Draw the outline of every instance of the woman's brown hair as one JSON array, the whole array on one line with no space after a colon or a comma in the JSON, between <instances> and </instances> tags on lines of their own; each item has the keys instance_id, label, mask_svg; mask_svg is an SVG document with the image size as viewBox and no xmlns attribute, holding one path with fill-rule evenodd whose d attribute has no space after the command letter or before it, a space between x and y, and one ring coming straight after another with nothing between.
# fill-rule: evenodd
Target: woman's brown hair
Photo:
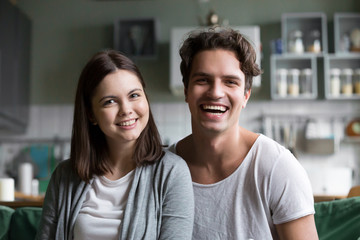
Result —
<instances>
[{"instance_id":1,"label":"woman's brown hair","mask_svg":"<svg viewBox=\"0 0 360 240\"><path fill-rule=\"evenodd\" d=\"M120 69L129 71L137 76L144 90L147 101L148 99L145 89L145 83L141 74L136 65L127 57L114 50L104 50L94 55L85 66L81 74L78 82L75 100L73 125L72 132L70 160L76 172L83 181L88 182L95 175L103 175L111 170L108 154L107 145L105 137L98 125L93 125L90 120L92 113L91 99L97 86L107 75ZM161 158L163 153L161 139L149 105L149 121L137 140L133 158L137 165L151 163Z\"/></svg>"}]
</instances>

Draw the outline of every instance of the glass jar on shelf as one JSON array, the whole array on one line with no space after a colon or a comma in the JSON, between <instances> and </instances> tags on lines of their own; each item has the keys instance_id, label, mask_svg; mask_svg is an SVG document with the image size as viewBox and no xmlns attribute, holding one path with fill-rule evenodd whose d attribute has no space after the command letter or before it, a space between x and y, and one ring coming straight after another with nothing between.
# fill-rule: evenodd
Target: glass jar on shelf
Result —
<instances>
[{"instance_id":1,"label":"glass jar on shelf","mask_svg":"<svg viewBox=\"0 0 360 240\"><path fill-rule=\"evenodd\" d=\"M308 68L304 68L306 69L302 69L300 73L300 94L306 96L310 96L312 93L312 86L313 78L312 73L313 75L312 69Z\"/></svg>"},{"instance_id":2,"label":"glass jar on shelf","mask_svg":"<svg viewBox=\"0 0 360 240\"><path fill-rule=\"evenodd\" d=\"M354 93L358 95L360 95L360 68L356 68L358 69L355 69L354 74Z\"/></svg>"},{"instance_id":3,"label":"glass jar on shelf","mask_svg":"<svg viewBox=\"0 0 360 240\"><path fill-rule=\"evenodd\" d=\"M319 30L315 29L315 30L310 31L307 37L307 51L309 52L316 53L320 53L322 48L321 47L321 35Z\"/></svg>"},{"instance_id":4,"label":"glass jar on shelf","mask_svg":"<svg viewBox=\"0 0 360 240\"><path fill-rule=\"evenodd\" d=\"M330 95L334 97L338 97L340 94L340 76L341 70L338 68L333 68L331 69L330 70Z\"/></svg>"},{"instance_id":5,"label":"glass jar on shelf","mask_svg":"<svg viewBox=\"0 0 360 240\"><path fill-rule=\"evenodd\" d=\"M344 68L346 69L342 69L341 76L341 92L343 95L350 96L353 94L353 80L352 82L353 74L353 70L349 68Z\"/></svg>"},{"instance_id":6,"label":"glass jar on shelf","mask_svg":"<svg viewBox=\"0 0 360 240\"><path fill-rule=\"evenodd\" d=\"M288 73L287 69L281 68L276 70L276 82L277 92L278 96L282 97L286 97L287 95L287 73Z\"/></svg>"},{"instance_id":7,"label":"glass jar on shelf","mask_svg":"<svg viewBox=\"0 0 360 240\"><path fill-rule=\"evenodd\" d=\"M303 34L302 31L298 30L294 30L296 31L291 32L289 36L289 38L288 49L290 53L295 53L300 54L304 52Z\"/></svg>"},{"instance_id":8,"label":"glass jar on shelf","mask_svg":"<svg viewBox=\"0 0 360 240\"><path fill-rule=\"evenodd\" d=\"M291 69L289 69L288 74L288 93L290 96L297 97L299 94L299 80L300 70L295 68Z\"/></svg>"}]
</instances>

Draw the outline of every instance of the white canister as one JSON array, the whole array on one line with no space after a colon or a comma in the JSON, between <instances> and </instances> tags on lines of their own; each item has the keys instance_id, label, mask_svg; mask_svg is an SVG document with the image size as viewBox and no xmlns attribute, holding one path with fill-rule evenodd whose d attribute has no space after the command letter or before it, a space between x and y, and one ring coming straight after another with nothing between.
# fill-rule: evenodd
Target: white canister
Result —
<instances>
[{"instance_id":1,"label":"white canister","mask_svg":"<svg viewBox=\"0 0 360 240\"><path fill-rule=\"evenodd\" d=\"M282 97L286 97L287 95L287 73L288 73L287 69L279 68L281 69L277 69L276 74L276 82L277 92L278 96Z\"/></svg>"},{"instance_id":2,"label":"white canister","mask_svg":"<svg viewBox=\"0 0 360 240\"><path fill-rule=\"evenodd\" d=\"M332 68L330 71L330 92L332 96L336 97L340 95L340 76L341 70L338 68Z\"/></svg>"},{"instance_id":3,"label":"white canister","mask_svg":"<svg viewBox=\"0 0 360 240\"><path fill-rule=\"evenodd\" d=\"M341 75L341 93L344 95L351 96L353 93L353 70L349 68L346 68L342 70Z\"/></svg>"},{"instance_id":4,"label":"white canister","mask_svg":"<svg viewBox=\"0 0 360 240\"><path fill-rule=\"evenodd\" d=\"M300 71L301 70L293 68L295 69L290 69L288 73L288 94L291 96L297 97L299 94L299 79Z\"/></svg>"},{"instance_id":5,"label":"white canister","mask_svg":"<svg viewBox=\"0 0 360 240\"><path fill-rule=\"evenodd\" d=\"M10 178L0 178L0 201L14 201L15 198L15 194L14 179Z\"/></svg>"},{"instance_id":6,"label":"white canister","mask_svg":"<svg viewBox=\"0 0 360 240\"><path fill-rule=\"evenodd\" d=\"M32 193L32 186L33 172L33 168L31 163L26 162L19 165L18 176L18 190L22 193L26 195L31 195Z\"/></svg>"},{"instance_id":7,"label":"white canister","mask_svg":"<svg viewBox=\"0 0 360 240\"><path fill-rule=\"evenodd\" d=\"M30 195L37 196L39 195L39 180L37 179L33 179L32 182L32 194Z\"/></svg>"}]
</instances>

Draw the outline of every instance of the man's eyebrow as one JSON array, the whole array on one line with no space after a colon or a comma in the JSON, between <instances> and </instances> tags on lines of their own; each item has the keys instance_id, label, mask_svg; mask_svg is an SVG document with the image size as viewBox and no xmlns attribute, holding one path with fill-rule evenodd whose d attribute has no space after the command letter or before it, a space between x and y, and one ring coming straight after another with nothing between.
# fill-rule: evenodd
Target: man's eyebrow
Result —
<instances>
[{"instance_id":1,"label":"man's eyebrow","mask_svg":"<svg viewBox=\"0 0 360 240\"><path fill-rule=\"evenodd\" d=\"M209 77L213 75L209 74L208 74L204 72L196 72L190 75L192 76L189 77L196 77L200 76L205 77Z\"/></svg>"},{"instance_id":2,"label":"man's eyebrow","mask_svg":"<svg viewBox=\"0 0 360 240\"><path fill-rule=\"evenodd\" d=\"M223 78L237 80L241 80L241 78L239 76L235 75L225 75L221 77Z\"/></svg>"},{"instance_id":3,"label":"man's eyebrow","mask_svg":"<svg viewBox=\"0 0 360 240\"><path fill-rule=\"evenodd\" d=\"M193 73L190 77L210 77L213 75L203 72L197 72ZM241 79L238 75L234 75L230 74L228 75L224 75L220 77L226 79L241 80Z\"/></svg>"}]
</instances>

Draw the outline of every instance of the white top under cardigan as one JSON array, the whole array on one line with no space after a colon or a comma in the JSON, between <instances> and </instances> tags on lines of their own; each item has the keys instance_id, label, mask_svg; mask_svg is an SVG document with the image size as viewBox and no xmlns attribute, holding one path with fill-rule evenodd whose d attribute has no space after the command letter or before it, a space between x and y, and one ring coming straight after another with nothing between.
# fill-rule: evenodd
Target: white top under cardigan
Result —
<instances>
[{"instance_id":1,"label":"white top under cardigan","mask_svg":"<svg viewBox=\"0 0 360 240\"><path fill-rule=\"evenodd\" d=\"M156 239L161 240L165 239L190 240L192 235L193 224L194 204L193 192L191 178L189 170L184 160L167 150L164 150L165 154L161 159L152 164L140 166L135 169L134 177L129 194L124 215L119 239L129 240L148 239ZM73 170L69 160L60 163L52 175L44 200L42 217L37 234L36 239L44 239L69 240L73 238L73 233L75 222L87 193L91 186L82 181Z\"/></svg>"},{"instance_id":2,"label":"white top under cardigan","mask_svg":"<svg viewBox=\"0 0 360 240\"><path fill-rule=\"evenodd\" d=\"M134 177L134 171L130 171L129 173L119 179L113 181L108 179L104 176L95 176L90 189L87 194L75 223L74 230L74 240L96 239L109 240L115 240L119 239L121 225L132 181Z\"/></svg>"}]
</instances>

